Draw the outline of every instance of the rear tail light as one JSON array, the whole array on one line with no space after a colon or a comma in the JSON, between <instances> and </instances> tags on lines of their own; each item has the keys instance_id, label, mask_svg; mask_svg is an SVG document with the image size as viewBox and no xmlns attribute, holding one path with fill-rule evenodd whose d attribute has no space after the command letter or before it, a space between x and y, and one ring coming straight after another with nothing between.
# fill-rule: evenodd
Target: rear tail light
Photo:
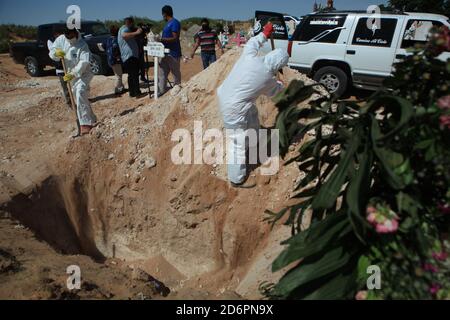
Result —
<instances>
[{"instance_id":1,"label":"rear tail light","mask_svg":"<svg viewBox=\"0 0 450 320\"><path fill-rule=\"evenodd\" d=\"M291 58L292 54L293 41L289 41L288 46L288 53Z\"/></svg>"}]
</instances>

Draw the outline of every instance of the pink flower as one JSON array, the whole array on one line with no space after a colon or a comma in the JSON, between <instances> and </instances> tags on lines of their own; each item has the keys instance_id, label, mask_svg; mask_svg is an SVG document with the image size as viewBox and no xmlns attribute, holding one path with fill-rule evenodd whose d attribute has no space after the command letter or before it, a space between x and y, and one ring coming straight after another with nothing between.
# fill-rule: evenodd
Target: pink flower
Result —
<instances>
[{"instance_id":1,"label":"pink flower","mask_svg":"<svg viewBox=\"0 0 450 320\"><path fill-rule=\"evenodd\" d=\"M377 213L377 209L375 207L371 206L370 205L367 209L367 213L368 215L372 213Z\"/></svg>"},{"instance_id":2,"label":"pink flower","mask_svg":"<svg viewBox=\"0 0 450 320\"><path fill-rule=\"evenodd\" d=\"M379 210L371 206L367 208L367 220L371 225L375 227L377 233L382 234L387 234L394 233L398 230L399 226L398 217L395 213L388 209L384 208L379 209Z\"/></svg>"},{"instance_id":3,"label":"pink flower","mask_svg":"<svg viewBox=\"0 0 450 320\"><path fill-rule=\"evenodd\" d=\"M367 221L371 224L376 224L377 217L376 213L372 213L367 217Z\"/></svg>"},{"instance_id":4,"label":"pink flower","mask_svg":"<svg viewBox=\"0 0 450 320\"><path fill-rule=\"evenodd\" d=\"M373 207L369 207L367 210L367 215L368 213L367 220L371 225L376 224L377 218L377 212L375 208Z\"/></svg>"},{"instance_id":5,"label":"pink flower","mask_svg":"<svg viewBox=\"0 0 450 320\"><path fill-rule=\"evenodd\" d=\"M366 211L367 215L367 220L370 224L375 226L377 223L378 217L379 219L379 214L376 208L372 206L369 206Z\"/></svg>"},{"instance_id":6,"label":"pink flower","mask_svg":"<svg viewBox=\"0 0 450 320\"><path fill-rule=\"evenodd\" d=\"M448 258L448 254L445 252L441 252L439 253L433 253L432 255L434 259L438 261L442 261L442 262L447 260Z\"/></svg>"},{"instance_id":7,"label":"pink flower","mask_svg":"<svg viewBox=\"0 0 450 320\"><path fill-rule=\"evenodd\" d=\"M431 286L430 289L430 293L433 295L437 295L441 289L442 288L439 284L435 284Z\"/></svg>"},{"instance_id":8,"label":"pink flower","mask_svg":"<svg viewBox=\"0 0 450 320\"><path fill-rule=\"evenodd\" d=\"M355 299L359 301L363 301L368 299L368 292L366 291L359 291L356 296Z\"/></svg>"},{"instance_id":9,"label":"pink flower","mask_svg":"<svg viewBox=\"0 0 450 320\"><path fill-rule=\"evenodd\" d=\"M450 31L448 27L442 27L439 31L439 32L433 35L432 40L430 43L430 48L433 53L437 56L446 51L450 51Z\"/></svg>"},{"instance_id":10,"label":"pink flower","mask_svg":"<svg viewBox=\"0 0 450 320\"><path fill-rule=\"evenodd\" d=\"M441 213L445 215L448 214L450 214L450 205L448 204L441 204L437 206L439 207L438 208Z\"/></svg>"},{"instance_id":11,"label":"pink flower","mask_svg":"<svg viewBox=\"0 0 450 320\"><path fill-rule=\"evenodd\" d=\"M450 115L442 115L440 118L440 123L441 127L445 129L445 128L450 129Z\"/></svg>"},{"instance_id":12,"label":"pink flower","mask_svg":"<svg viewBox=\"0 0 450 320\"><path fill-rule=\"evenodd\" d=\"M376 225L376 229L377 233L382 234L389 234L397 232L399 225L398 221L395 219L391 219L393 220L386 220L384 223Z\"/></svg>"},{"instance_id":13,"label":"pink flower","mask_svg":"<svg viewBox=\"0 0 450 320\"><path fill-rule=\"evenodd\" d=\"M450 109L450 94L439 99L437 103L440 108L443 109Z\"/></svg>"},{"instance_id":14,"label":"pink flower","mask_svg":"<svg viewBox=\"0 0 450 320\"><path fill-rule=\"evenodd\" d=\"M424 265L424 270L432 273L438 273L439 271L439 270L435 265L428 263Z\"/></svg>"}]
</instances>

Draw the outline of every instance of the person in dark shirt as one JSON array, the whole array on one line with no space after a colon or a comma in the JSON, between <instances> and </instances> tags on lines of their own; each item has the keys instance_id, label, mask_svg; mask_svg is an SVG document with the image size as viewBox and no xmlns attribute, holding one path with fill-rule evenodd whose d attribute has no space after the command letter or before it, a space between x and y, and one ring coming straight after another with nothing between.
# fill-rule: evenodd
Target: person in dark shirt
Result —
<instances>
[{"instance_id":1,"label":"person in dark shirt","mask_svg":"<svg viewBox=\"0 0 450 320\"><path fill-rule=\"evenodd\" d=\"M204 68L205 69L209 67L213 63L217 60L216 51L216 44L221 49L223 55L224 51L222 45L219 39L216 31L210 28L209 20L205 18L202 21L202 29L195 35L195 39L196 43L194 47L191 55L191 59L194 57L195 53L200 46L201 50L201 56Z\"/></svg>"},{"instance_id":2,"label":"person in dark shirt","mask_svg":"<svg viewBox=\"0 0 450 320\"><path fill-rule=\"evenodd\" d=\"M150 82L147 79L147 67L145 59L145 52L144 47L147 46L148 42L147 35L144 31L142 34L135 38L138 44L139 50L139 60L140 74L140 78L142 82L146 83ZM139 25L138 23L138 27L144 30L144 26L141 22Z\"/></svg>"}]
</instances>

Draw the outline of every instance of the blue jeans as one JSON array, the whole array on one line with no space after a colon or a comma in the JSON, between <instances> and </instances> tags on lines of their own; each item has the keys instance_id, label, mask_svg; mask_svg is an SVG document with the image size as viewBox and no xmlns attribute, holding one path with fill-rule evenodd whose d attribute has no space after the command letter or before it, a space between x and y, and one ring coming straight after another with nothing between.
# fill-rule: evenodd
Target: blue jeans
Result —
<instances>
[{"instance_id":1,"label":"blue jeans","mask_svg":"<svg viewBox=\"0 0 450 320\"><path fill-rule=\"evenodd\" d=\"M216 53L214 52L203 52L202 51L201 56L203 63L204 69L208 68L212 63L216 62L217 58L216 57Z\"/></svg>"}]
</instances>

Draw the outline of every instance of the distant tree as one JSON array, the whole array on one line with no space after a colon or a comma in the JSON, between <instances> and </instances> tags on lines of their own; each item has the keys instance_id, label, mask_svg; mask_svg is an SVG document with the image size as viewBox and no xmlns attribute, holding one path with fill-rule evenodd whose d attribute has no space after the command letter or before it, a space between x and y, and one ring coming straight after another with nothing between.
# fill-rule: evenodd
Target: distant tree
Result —
<instances>
[{"instance_id":1,"label":"distant tree","mask_svg":"<svg viewBox=\"0 0 450 320\"><path fill-rule=\"evenodd\" d=\"M443 14L448 16L450 13L450 0L390 0L389 5L393 8L400 10L406 11L421 12L425 12Z\"/></svg>"},{"instance_id":2,"label":"distant tree","mask_svg":"<svg viewBox=\"0 0 450 320\"><path fill-rule=\"evenodd\" d=\"M5 53L9 51L10 42L17 41L17 39L32 40L36 38L37 32L37 28L34 26L29 26L9 24L7 25L0 25L0 53Z\"/></svg>"}]
</instances>

